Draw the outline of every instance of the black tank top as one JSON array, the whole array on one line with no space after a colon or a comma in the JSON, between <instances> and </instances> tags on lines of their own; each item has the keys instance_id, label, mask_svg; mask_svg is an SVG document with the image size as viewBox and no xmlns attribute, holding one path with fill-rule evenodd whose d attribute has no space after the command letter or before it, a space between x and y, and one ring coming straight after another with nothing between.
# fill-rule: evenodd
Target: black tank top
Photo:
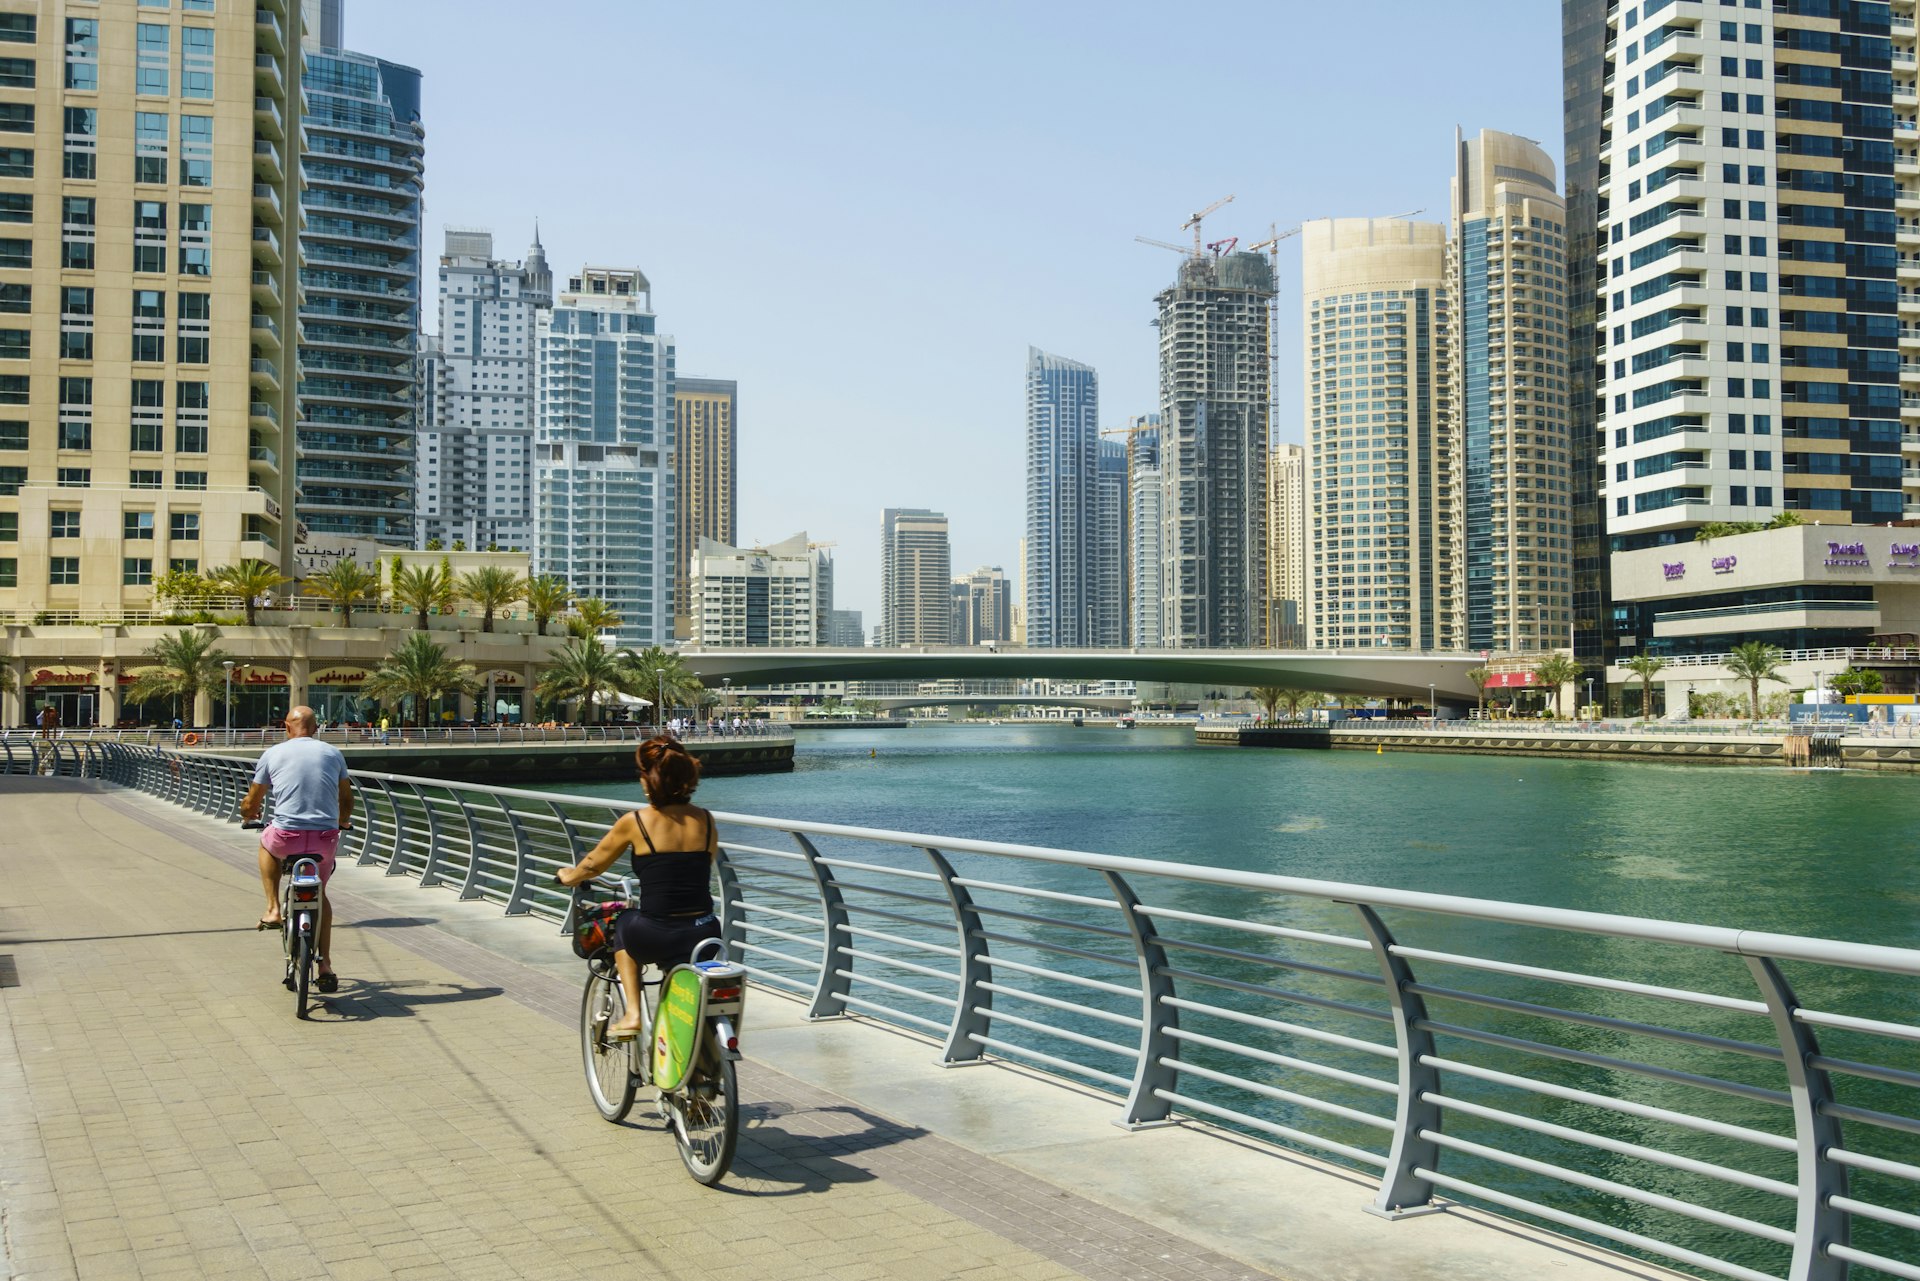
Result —
<instances>
[{"instance_id":1,"label":"black tank top","mask_svg":"<svg viewBox=\"0 0 1920 1281\"><path fill-rule=\"evenodd\" d=\"M633 816L650 853L643 859L635 849L630 856L634 877L639 887L639 910L643 916L655 918L695 917L712 913L714 906L709 887L712 867L708 846L712 844L713 822L710 812L706 819L706 839L698 850L660 851L654 846L638 811Z\"/></svg>"}]
</instances>

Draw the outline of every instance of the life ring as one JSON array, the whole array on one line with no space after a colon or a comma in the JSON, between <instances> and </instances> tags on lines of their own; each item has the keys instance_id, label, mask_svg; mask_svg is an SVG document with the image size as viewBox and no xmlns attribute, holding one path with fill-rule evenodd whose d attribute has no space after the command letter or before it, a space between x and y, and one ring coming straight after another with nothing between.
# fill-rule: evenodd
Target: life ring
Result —
<instances>
[{"instance_id":1,"label":"life ring","mask_svg":"<svg viewBox=\"0 0 1920 1281\"><path fill-rule=\"evenodd\" d=\"M181 740L183 745L188 747L197 746L201 741L201 737L195 733L187 733Z\"/></svg>"}]
</instances>

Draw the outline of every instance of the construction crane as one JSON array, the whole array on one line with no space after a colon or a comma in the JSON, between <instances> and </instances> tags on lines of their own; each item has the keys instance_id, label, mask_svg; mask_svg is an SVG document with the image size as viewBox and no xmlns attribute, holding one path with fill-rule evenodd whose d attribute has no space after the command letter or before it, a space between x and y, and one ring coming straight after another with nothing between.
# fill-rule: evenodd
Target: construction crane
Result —
<instances>
[{"instance_id":1,"label":"construction crane","mask_svg":"<svg viewBox=\"0 0 1920 1281\"><path fill-rule=\"evenodd\" d=\"M1135 240L1140 243L1173 251L1185 256L1191 251L1185 246L1142 236L1136 236Z\"/></svg>"},{"instance_id":2,"label":"construction crane","mask_svg":"<svg viewBox=\"0 0 1920 1281\"><path fill-rule=\"evenodd\" d=\"M1236 199L1232 193L1192 215L1182 227L1183 230L1191 228L1193 232L1192 256L1196 259L1203 257L1203 248L1201 226L1203 218Z\"/></svg>"},{"instance_id":3,"label":"construction crane","mask_svg":"<svg viewBox=\"0 0 1920 1281\"><path fill-rule=\"evenodd\" d=\"M1217 258L1232 252L1237 245L1239 238L1230 236L1222 240L1207 243L1206 248Z\"/></svg>"}]
</instances>

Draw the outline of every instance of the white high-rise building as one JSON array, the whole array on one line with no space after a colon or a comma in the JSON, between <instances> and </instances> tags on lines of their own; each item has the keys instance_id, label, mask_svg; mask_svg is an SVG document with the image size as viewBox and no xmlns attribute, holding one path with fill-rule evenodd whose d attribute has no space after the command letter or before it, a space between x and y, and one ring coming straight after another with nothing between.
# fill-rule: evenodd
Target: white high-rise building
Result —
<instances>
[{"instance_id":1,"label":"white high-rise building","mask_svg":"<svg viewBox=\"0 0 1920 1281\"><path fill-rule=\"evenodd\" d=\"M617 642L633 646L664 644L672 639L672 607L675 582L674 339L657 332L649 281L639 270L588 267L571 279L553 308L537 315L537 392L534 572L560 576L578 597L601 597L618 613Z\"/></svg>"},{"instance_id":2,"label":"white high-rise building","mask_svg":"<svg viewBox=\"0 0 1920 1281\"><path fill-rule=\"evenodd\" d=\"M1162 492L1159 415L1151 415L1133 420L1129 436L1128 488L1129 634L1131 645L1156 648L1164 643L1163 619Z\"/></svg>"},{"instance_id":3,"label":"white high-rise building","mask_svg":"<svg viewBox=\"0 0 1920 1281\"><path fill-rule=\"evenodd\" d=\"M1305 622L1306 504L1305 451L1302 445L1276 444L1271 452L1268 476L1268 643L1275 648L1302 648L1307 644Z\"/></svg>"},{"instance_id":4,"label":"white high-rise building","mask_svg":"<svg viewBox=\"0 0 1920 1281\"><path fill-rule=\"evenodd\" d=\"M1098 376L1090 366L1030 347L1026 375L1027 424L1025 610L1027 643L1035 648L1076 647L1091 644L1101 597L1118 591L1117 575L1110 586L1098 580L1099 482Z\"/></svg>"},{"instance_id":5,"label":"white high-rise building","mask_svg":"<svg viewBox=\"0 0 1920 1281\"><path fill-rule=\"evenodd\" d=\"M945 645L951 642L951 562L948 521L944 514L924 509L884 509L883 514L882 572L882 618L879 646Z\"/></svg>"},{"instance_id":6,"label":"white high-rise building","mask_svg":"<svg viewBox=\"0 0 1920 1281\"><path fill-rule=\"evenodd\" d=\"M491 233L448 229L440 262L438 355L432 365L431 417L424 420L418 443L417 527L421 539L464 540L469 547L531 548L534 535L532 484L535 424L534 347L538 316L553 305L552 279L537 232L525 264L494 259Z\"/></svg>"},{"instance_id":7,"label":"white high-rise building","mask_svg":"<svg viewBox=\"0 0 1920 1281\"><path fill-rule=\"evenodd\" d=\"M810 547L804 531L785 540L760 547L738 548L701 536L689 563L691 644L700 648L747 647L812 647L821 637L822 569L831 565L824 552Z\"/></svg>"}]
</instances>

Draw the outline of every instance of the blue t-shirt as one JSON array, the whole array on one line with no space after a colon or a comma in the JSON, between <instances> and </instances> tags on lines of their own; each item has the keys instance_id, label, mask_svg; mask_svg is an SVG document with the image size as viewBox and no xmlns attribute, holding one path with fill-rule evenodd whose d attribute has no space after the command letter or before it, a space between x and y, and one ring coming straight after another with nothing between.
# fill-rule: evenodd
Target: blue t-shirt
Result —
<instances>
[{"instance_id":1,"label":"blue t-shirt","mask_svg":"<svg viewBox=\"0 0 1920 1281\"><path fill-rule=\"evenodd\" d=\"M339 828L339 785L349 769L340 749L312 737L295 737L270 747L258 759L252 782L269 786L274 803L272 822L278 828L296 831L320 831Z\"/></svg>"}]
</instances>

